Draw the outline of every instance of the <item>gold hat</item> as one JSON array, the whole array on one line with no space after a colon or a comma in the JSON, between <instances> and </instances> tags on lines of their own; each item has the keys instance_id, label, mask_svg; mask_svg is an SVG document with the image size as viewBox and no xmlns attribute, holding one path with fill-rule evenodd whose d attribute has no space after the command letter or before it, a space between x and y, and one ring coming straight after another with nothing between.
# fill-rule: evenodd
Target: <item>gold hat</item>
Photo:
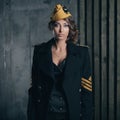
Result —
<instances>
[{"instance_id":1,"label":"gold hat","mask_svg":"<svg viewBox=\"0 0 120 120\"><path fill-rule=\"evenodd\" d=\"M51 17L51 20L54 21L60 20L66 18L70 17L71 16L72 16L66 7L59 4L57 4L54 9L54 11Z\"/></svg>"}]
</instances>

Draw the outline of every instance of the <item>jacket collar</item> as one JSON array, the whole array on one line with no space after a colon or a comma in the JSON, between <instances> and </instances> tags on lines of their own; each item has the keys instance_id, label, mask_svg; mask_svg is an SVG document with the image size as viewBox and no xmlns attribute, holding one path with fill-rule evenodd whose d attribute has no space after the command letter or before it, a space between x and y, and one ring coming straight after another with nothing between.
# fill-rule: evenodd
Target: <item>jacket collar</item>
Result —
<instances>
[{"instance_id":1,"label":"jacket collar","mask_svg":"<svg viewBox=\"0 0 120 120\"><path fill-rule=\"evenodd\" d=\"M79 54L79 50L78 52L76 45L70 41L68 42L67 43L67 49L68 55L72 55ZM52 46L55 42L54 38L52 38L52 39L47 42L48 43L43 43L43 47L42 48L44 49L41 49L41 52L46 53L51 52L51 48Z\"/></svg>"},{"instance_id":2,"label":"jacket collar","mask_svg":"<svg viewBox=\"0 0 120 120\"><path fill-rule=\"evenodd\" d=\"M40 67L42 70L44 72L48 75L54 79L54 72L52 68L53 68L52 59L52 55L51 48L55 41L53 40L55 39L53 39L49 40L47 43L43 43L41 46L39 50L40 54L40 58L39 58L41 62L39 63L40 65ZM76 49L76 45L75 45L71 42L67 42L67 55L68 53L67 58L68 62L70 60L68 59L73 59L75 55L76 56L78 54L78 50Z\"/></svg>"}]
</instances>

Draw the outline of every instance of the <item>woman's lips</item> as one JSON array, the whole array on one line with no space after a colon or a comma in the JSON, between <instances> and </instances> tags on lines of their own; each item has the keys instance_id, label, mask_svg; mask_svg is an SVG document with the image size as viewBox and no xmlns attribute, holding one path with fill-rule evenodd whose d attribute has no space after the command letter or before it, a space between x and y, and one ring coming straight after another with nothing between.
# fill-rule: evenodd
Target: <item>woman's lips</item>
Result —
<instances>
[{"instance_id":1,"label":"woman's lips","mask_svg":"<svg viewBox=\"0 0 120 120\"><path fill-rule=\"evenodd\" d=\"M64 34L58 34L58 36L64 36Z\"/></svg>"}]
</instances>

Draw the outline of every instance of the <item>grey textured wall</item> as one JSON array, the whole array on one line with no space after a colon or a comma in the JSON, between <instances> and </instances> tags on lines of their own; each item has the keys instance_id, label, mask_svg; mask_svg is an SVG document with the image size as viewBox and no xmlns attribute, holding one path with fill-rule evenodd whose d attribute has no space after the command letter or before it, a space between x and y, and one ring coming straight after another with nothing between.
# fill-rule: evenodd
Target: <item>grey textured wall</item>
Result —
<instances>
[{"instance_id":1,"label":"grey textured wall","mask_svg":"<svg viewBox=\"0 0 120 120\"><path fill-rule=\"evenodd\" d=\"M73 16L76 20L77 14L76 0L72 1L68 0L59 0L61 1L55 0L0 0L0 120L26 120L27 98L28 100L28 88L30 87L31 77L31 69L33 45L36 44L49 40L52 36L52 32L48 30L48 23L50 19L50 14L52 13L54 5L58 3L61 3L65 5L70 9L73 14Z\"/></svg>"},{"instance_id":2,"label":"grey textured wall","mask_svg":"<svg viewBox=\"0 0 120 120\"><path fill-rule=\"evenodd\" d=\"M120 0L0 0L0 120L25 120L27 119L26 115L28 94L28 88L30 87L31 79L31 67L32 59L33 45L49 40L52 36L52 32L48 31L47 24L49 22L49 18L55 4L57 3L61 3L65 5L69 8L72 13L74 18L78 25L80 32L80 43L83 44L89 45L90 49L92 66L93 70L94 93L95 113L95 120L120 120L120 61L120 33L119 35L120 27Z\"/></svg>"}]
</instances>

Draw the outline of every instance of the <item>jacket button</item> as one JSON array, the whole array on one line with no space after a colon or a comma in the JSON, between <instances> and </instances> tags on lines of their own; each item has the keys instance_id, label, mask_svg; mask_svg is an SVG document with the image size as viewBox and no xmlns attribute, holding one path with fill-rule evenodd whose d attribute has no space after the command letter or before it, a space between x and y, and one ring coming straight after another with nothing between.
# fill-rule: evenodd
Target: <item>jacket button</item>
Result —
<instances>
[{"instance_id":1,"label":"jacket button","mask_svg":"<svg viewBox=\"0 0 120 120\"><path fill-rule=\"evenodd\" d=\"M80 112L80 117L82 117L82 114Z\"/></svg>"},{"instance_id":2,"label":"jacket button","mask_svg":"<svg viewBox=\"0 0 120 120\"><path fill-rule=\"evenodd\" d=\"M62 96L61 98L60 96L60 100L63 100Z\"/></svg>"},{"instance_id":3,"label":"jacket button","mask_svg":"<svg viewBox=\"0 0 120 120\"><path fill-rule=\"evenodd\" d=\"M51 109L50 107L50 111L53 111L52 107Z\"/></svg>"},{"instance_id":4,"label":"jacket button","mask_svg":"<svg viewBox=\"0 0 120 120\"><path fill-rule=\"evenodd\" d=\"M40 86L37 87L41 90L43 88Z\"/></svg>"},{"instance_id":5,"label":"jacket button","mask_svg":"<svg viewBox=\"0 0 120 120\"><path fill-rule=\"evenodd\" d=\"M79 92L81 92L81 88L80 87Z\"/></svg>"},{"instance_id":6,"label":"jacket button","mask_svg":"<svg viewBox=\"0 0 120 120\"><path fill-rule=\"evenodd\" d=\"M36 101L40 103L41 102L39 98L38 100Z\"/></svg>"},{"instance_id":7,"label":"jacket button","mask_svg":"<svg viewBox=\"0 0 120 120\"><path fill-rule=\"evenodd\" d=\"M64 110L62 109L64 108L60 107L60 111Z\"/></svg>"}]
</instances>

